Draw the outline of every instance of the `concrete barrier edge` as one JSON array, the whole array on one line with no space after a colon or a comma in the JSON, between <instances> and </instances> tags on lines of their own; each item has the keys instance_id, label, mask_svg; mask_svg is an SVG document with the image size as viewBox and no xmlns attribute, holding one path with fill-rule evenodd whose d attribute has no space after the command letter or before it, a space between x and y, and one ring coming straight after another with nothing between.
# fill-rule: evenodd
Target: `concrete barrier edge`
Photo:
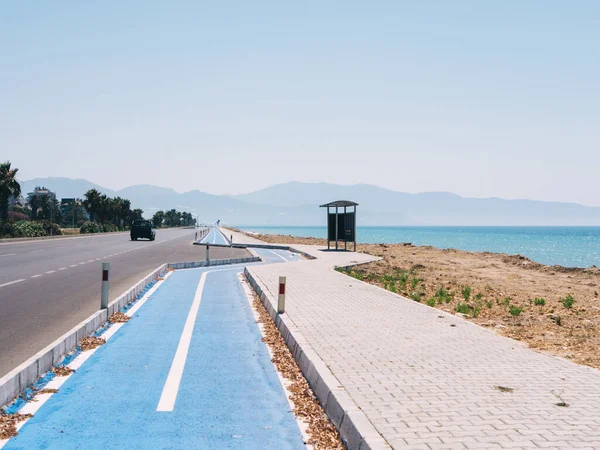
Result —
<instances>
[{"instance_id":1,"label":"concrete barrier edge","mask_svg":"<svg viewBox=\"0 0 600 450\"><path fill-rule=\"evenodd\" d=\"M274 321L294 358L328 417L340 433L341 438L349 450L390 450L389 446L365 415L354 402L349 395L319 356L305 339L300 331L286 314L278 315L275 308L276 298L269 298L267 291L262 289L261 285L253 275L250 269L245 268L244 272L249 282Z\"/></svg>"}]
</instances>

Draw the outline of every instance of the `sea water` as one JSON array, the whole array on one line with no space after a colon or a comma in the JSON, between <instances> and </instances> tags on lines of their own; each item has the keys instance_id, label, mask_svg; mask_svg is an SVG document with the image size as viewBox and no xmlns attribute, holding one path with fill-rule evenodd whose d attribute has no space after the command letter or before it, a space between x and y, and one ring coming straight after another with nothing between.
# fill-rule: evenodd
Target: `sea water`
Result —
<instances>
[{"instance_id":1,"label":"sea water","mask_svg":"<svg viewBox=\"0 0 600 450\"><path fill-rule=\"evenodd\" d=\"M549 265L560 265L568 267L583 267L600 266L600 227L491 227L487 226L471 227L411 227L400 226L396 227L357 227L357 240L361 243L396 243L409 242L416 245L428 245L444 249L451 248L472 251L483 251L512 254L521 254L537 262ZM261 227L247 226L239 228L249 231L268 234L278 234L307 237L326 238L326 227Z\"/></svg>"}]
</instances>

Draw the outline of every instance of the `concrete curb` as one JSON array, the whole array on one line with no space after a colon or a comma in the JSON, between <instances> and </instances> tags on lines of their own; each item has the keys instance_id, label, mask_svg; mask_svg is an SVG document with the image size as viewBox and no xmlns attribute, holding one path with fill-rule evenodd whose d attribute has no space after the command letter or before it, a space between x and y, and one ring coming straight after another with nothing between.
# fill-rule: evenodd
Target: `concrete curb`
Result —
<instances>
[{"instance_id":1,"label":"concrete curb","mask_svg":"<svg viewBox=\"0 0 600 450\"><path fill-rule=\"evenodd\" d=\"M313 349L287 314L278 315L274 306L277 300L262 288L249 269L245 268L244 273L278 328L289 349L313 391L330 420L340 433L343 442L349 450L389 450L390 447L385 440L377 431L362 411L358 407L327 366Z\"/></svg>"},{"instance_id":2,"label":"concrete curb","mask_svg":"<svg viewBox=\"0 0 600 450\"><path fill-rule=\"evenodd\" d=\"M4 406L13 400L30 385L35 383L37 379L59 363L66 355L74 349L83 338L92 334L100 328L112 314L121 310L130 303L137 299L139 295L146 287L169 269L183 269L255 262L262 261L259 256L206 261L163 264L141 280L109 304L107 311L101 310L96 312L39 352L1 378L0 379L0 406Z\"/></svg>"},{"instance_id":3,"label":"concrete curb","mask_svg":"<svg viewBox=\"0 0 600 450\"><path fill-rule=\"evenodd\" d=\"M167 264L163 264L141 280L128 290L108 305L108 311L100 310L96 312L39 352L1 378L0 379L0 406L8 404L41 376L62 360L68 353L72 351L83 338L92 334L102 326L111 314L119 310L136 299L146 286L156 279L167 270Z\"/></svg>"}]
</instances>

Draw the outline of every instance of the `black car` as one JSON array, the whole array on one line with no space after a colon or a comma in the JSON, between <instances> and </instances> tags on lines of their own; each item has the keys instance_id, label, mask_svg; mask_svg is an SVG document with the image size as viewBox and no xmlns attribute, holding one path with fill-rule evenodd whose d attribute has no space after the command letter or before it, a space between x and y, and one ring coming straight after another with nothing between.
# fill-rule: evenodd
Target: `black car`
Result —
<instances>
[{"instance_id":1,"label":"black car","mask_svg":"<svg viewBox=\"0 0 600 450\"><path fill-rule=\"evenodd\" d=\"M131 224L130 234L131 240L136 240L139 238L143 238L148 239L152 241L155 240L155 231L154 226L152 221L146 220L136 220Z\"/></svg>"}]
</instances>

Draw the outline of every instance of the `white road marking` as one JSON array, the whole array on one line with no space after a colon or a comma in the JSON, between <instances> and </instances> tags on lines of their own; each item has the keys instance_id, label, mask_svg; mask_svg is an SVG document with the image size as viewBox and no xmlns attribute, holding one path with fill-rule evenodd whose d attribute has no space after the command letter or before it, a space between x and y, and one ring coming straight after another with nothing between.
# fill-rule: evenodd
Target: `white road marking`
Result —
<instances>
[{"instance_id":1,"label":"white road marking","mask_svg":"<svg viewBox=\"0 0 600 450\"><path fill-rule=\"evenodd\" d=\"M94 259L92 259L90 260L86 261L89 263L94 262Z\"/></svg>"},{"instance_id":2,"label":"white road marking","mask_svg":"<svg viewBox=\"0 0 600 450\"><path fill-rule=\"evenodd\" d=\"M174 408L189 349L195 323L202 296L207 274L213 271L207 271L202 274L187 318L184 327L169 373L162 392L156 411L167 412L172 412Z\"/></svg>"},{"instance_id":3,"label":"white road marking","mask_svg":"<svg viewBox=\"0 0 600 450\"><path fill-rule=\"evenodd\" d=\"M279 254L275 252L274 251L269 249L268 251L270 252L281 259L286 262L290 262L288 260Z\"/></svg>"},{"instance_id":4,"label":"white road marking","mask_svg":"<svg viewBox=\"0 0 600 450\"><path fill-rule=\"evenodd\" d=\"M57 270L59 271L65 270L68 268L66 267L62 267Z\"/></svg>"},{"instance_id":5,"label":"white road marking","mask_svg":"<svg viewBox=\"0 0 600 450\"><path fill-rule=\"evenodd\" d=\"M83 262L79 263L79 265L83 265L87 263L86 262Z\"/></svg>"},{"instance_id":6,"label":"white road marking","mask_svg":"<svg viewBox=\"0 0 600 450\"><path fill-rule=\"evenodd\" d=\"M19 279L17 280L16 280L2 284L0 284L0 287L3 287L18 283L24 281L24 279Z\"/></svg>"},{"instance_id":7,"label":"white road marking","mask_svg":"<svg viewBox=\"0 0 600 450\"><path fill-rule=\"evenodd\" d=\"M41 275L43 274L39 274L31 276L31 278L35 278L43 276Z\"/></svg>"},{"instance_id":8,"label":"white road marking","mask_svg":"<svg viewBox=\"0 0 600 450\"><path fill-rule=\"evenodd\" d=\"M51 270L44 273L48 274L51 274L57 272L55 270Z\"/></svg>"},{"instance_id":9,"label":"white road marking","mask_svg":"<svg viewBox=\"0 0 600 450\"><path fill-rule=\"evenodd\" d=\"M77 266L77 264L73 264L68 267L71 267L72 268Z\"/></svg>"},{"instance_id":10,"label":"white road marking","mask_svg":"<svg viewBox=\"0 0 600 450\"><path fill-rule=\"evenodd\" d=\"M217 235L215 230L214 229L212 230L214 234L213 240L213 244L217 243L216 242L216 239Z\"/></svg>"},{"instance_id":11,"label":"white road marking","mask_svg":"<svg viewBox=\"0 0 600 450\"><path fill-rule=\"evenodd\" d=\"M17 254L15 253L11 253L7 254L4 254L0 255L0 257L7 256L12 256Z\"/></svg>"},{"instance_id":12,"label":"white road marking","mask_svg":"<svg viewBox=\"0 0 600 450\"><path fill-rule=\"evenodd\" d=\"M42 249L39 249L41 250L35 250L29 252L31 253L42 252L46 250Z\"/></svg>"}]
</instances>

